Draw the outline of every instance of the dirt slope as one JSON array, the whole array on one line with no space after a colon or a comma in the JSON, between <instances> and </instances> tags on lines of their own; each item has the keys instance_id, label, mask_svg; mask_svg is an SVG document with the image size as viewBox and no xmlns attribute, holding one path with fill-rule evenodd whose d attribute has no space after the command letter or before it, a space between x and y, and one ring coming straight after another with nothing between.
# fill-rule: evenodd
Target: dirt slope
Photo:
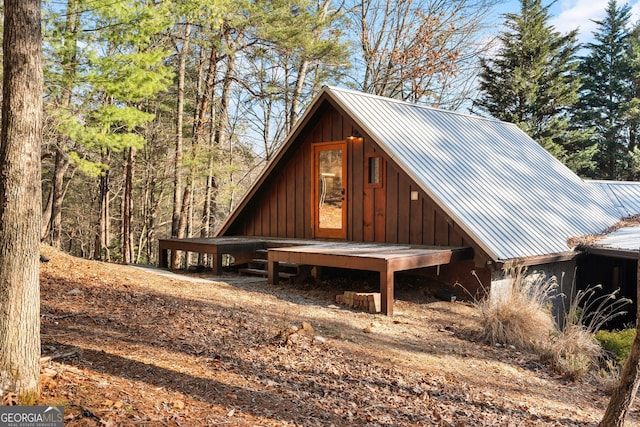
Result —
<instances>
[{"instance_id":1,"label":"dirt slope","mask_svg":"<svg viewBox=\"0 0 640 427\"><path fill-rule=\"evenodd\" d=\"M345 281L339 290L328 286L312 289L230 278L224 282L201 278L182 279L178 276L164 276L133 267L85 261L44 248L51 261L41 265L43 354L54 358L43 365L43 404L65 404L66 426L224 426L571 426L596 425L609 399L601 390L587 383L567 381L546 370L535 356L514 349L493 347L473 340L478 327L474 309L462 303L431 302L420 289L399 289L394 318L351 311L335 305L332 299L349 285ZM639 425L638 404L634 405L628 425Z\"/></svg>"}]
</instances>

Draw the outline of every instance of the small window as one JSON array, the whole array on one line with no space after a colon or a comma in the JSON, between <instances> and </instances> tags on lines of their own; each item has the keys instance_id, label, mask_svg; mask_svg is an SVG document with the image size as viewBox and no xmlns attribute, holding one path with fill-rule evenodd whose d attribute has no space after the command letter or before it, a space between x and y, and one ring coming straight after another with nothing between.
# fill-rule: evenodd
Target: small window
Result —
<instances>
[{"instance_id":1,"label":"small window","mask_svg":"<svg viewBox=\"0 0 640 427\"><path fill-rule=\"evenodd\" d=\"M383 165L381 156L374 153L366 155L366 173L367 185L371 187L381 187L383 183Z\"/></svg>"}]
</instances>

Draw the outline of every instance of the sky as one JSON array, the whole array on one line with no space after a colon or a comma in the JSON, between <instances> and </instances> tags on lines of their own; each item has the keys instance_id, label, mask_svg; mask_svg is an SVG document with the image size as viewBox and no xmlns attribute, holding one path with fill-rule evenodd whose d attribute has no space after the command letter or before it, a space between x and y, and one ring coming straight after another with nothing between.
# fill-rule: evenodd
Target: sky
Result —
<instances>
[{"instance_id":1,"label":"sky","mask_svg":"<svg viewBox=\"0 0 640 427\"><path fill-rule=\"evenodd\" d=\"M605 15L605 10L609 0L557 0L550 8L552 18L550 22L556 29L562 33L566 33L578 27L579 31L578 41L582 43L590 40L593 32L597 26L592 20L601 20ZM618 0L618 5L622 5L627 4L631 6L632 17L631 22L636 23L640 18L640 0ZM498 7L498 14L507 13L518 13L520 9L520 0L508 0L502 5ZM543 4L550 4L551 0L543 0Z\"/></svg>"}]
</instances>

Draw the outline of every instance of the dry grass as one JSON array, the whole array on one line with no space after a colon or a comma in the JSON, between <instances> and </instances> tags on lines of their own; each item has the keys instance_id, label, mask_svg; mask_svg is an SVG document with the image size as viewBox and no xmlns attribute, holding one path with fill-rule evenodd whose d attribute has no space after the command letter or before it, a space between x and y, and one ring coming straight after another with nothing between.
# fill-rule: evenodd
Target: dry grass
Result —
<instances>
[{"instance_id":1,"label":"dry grass","mask_svg":"<svg viewBox=\"0 0 640 427\"><path fill-rule=\"evenodd\" d=\"M557 333L549 343L547 347L543 349L543 358L554 370L568 379L575 380L582 377L595 368L599 367L599 362L603 355L603 350L594 338L594 333L590 331L582 325L578 324L567 324L562 330Z\"/></svg>"},{"instance_id":2,"label":"dry grass","mask_svg":"<svg viewBox=\"0 0 640 427\"><path fill-rule=\"evenodd\" d=\"M505 274L510 281L510 286L498 294L480 299L474 299L474 303L480 313L482 328L480 339L493 344L505 344L529 350L540 350L546 345L550 336L555 330L555 324L548 305L549 298L557 285L555 280L547 280L542 276L525 276L526 270L520 267L510 267Z\"/></svg>"},{"instance_id":3,"label":"dry grass","mask_svg":"<svg viewBox=\"0 0 640 427\"><path fill-rule=\"evenodd\" d=\"M554 369L559 373L570 379L580 378L589 372L593 372L594 376L600 378L599 382L608 381L603 371L598 369L604 359L604 351L595 338L595 334L608 322L625 313L622 309L632 301L626 298L617 298L618 291L602 295L597 295L602 286L595 286L585 290L573 291L563 325L550 343L543 356ZM616 374L615 370L608 369L611 376Z\"/></svg>"},{"instance_id":4,"label":"dry grass","mask_svg":"<svg viewBox=\"0 0 640 427\"><path fill-rule=\"evenodd\" d=\"M505 271L505 276L510 284L489 296L478 299L474 297L474 304L479 310L482 328L479 338L492 344L505 344L533 351L539 354L548 365L564 377L573 380L580 378L589 372L597 372L603 357L603 350L595 339L595 334L605 323L622 314L622 308L628 303L627 299L617 297L616 292L609 294L597 296L598 287L578 291L570 301L570 305L564 318L564 324L559 327L556 323L550 309L550 300L556 292L558 285L555 277L548 278L538 273L527 275L524 268L510 265Z\"/></svg>"}]
</instances>

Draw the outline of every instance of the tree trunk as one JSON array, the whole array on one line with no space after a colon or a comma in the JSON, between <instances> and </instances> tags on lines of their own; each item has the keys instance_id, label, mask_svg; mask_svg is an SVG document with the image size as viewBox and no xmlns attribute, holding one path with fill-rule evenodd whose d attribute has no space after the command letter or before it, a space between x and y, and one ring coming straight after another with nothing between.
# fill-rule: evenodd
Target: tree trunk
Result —
<instances>
[{"instance_id":1,"label":"tree trunk","mask_svg":"<svg viewBox=\"0 0 640 427\"><path fill-rule=\"evenodd\" d=\"M292 130L296 123L298 119L298 115L300 107L300 99L301 101L303 87L306 80L307 70L310 62L306 60L302 60L299 67L295 86L294 91L292 95L291 105L289 115L289 128L287 129L288 133Z\"/></svg>"},{"instance_id":2,"label":"tree trunk","mask_svg":"<svg viewBox=\"0 0 640 427\"><path fill-rule=\"evenodd\" d=\"M191 166L187 176L183 194L182 203L178 225L178 237L185 237L187 230L191 230L193 206L193 195L194 183L197 171L196 166L197 154L203 139L205 130L206 117L208 113L209 104L213 96L214 79L217 69L217 64L218 60L216 47L212 46L202 94L200 98L199 103L194 120L193 133L193 140L191 150L190 162Z\"/></svg>"},{"instance_id":3,"label":"tree trunk","mask_svg":"<svg viewBox=\"0 0 640 427\"><path fill-rule=\"evenodd\" d=\"M50 223L49 229L50 243L53 247L60 249L61 247L62 223L62 207L65 193L64 182L64 178L70 164L68 158L59 148L56 153L53 178L51 187L52 199Z\"/></svg>"},{"instance_id":4,"label":"tree trunk","mask_svg":"<svg viewBox=\"0 0 640 427\"><path fill-rule=\"evenodd\" d=\"M636 336L632 345L631 351L622 371L620 381L613 393L603 418L599 425L601 427L620 427L624 426L624 422L628 411L635 397L640 381L640 256L639 258L637 272L637 293L636 301L637 305Z\"/></svg>"},{"instance_id":5,"label":"tree trunk","mask_svg":"<svg viewBox=\"0 0 640 427\"><path fill-rule=\"evenodd\" d=\"M172 211L171 237L185 237L181 234L180 227L180 221L182 212L183 184L183 151L184 103L185 81L187 56L191 32L191 25L187 23L182 42L182 48L180 49L177 42L175 44L179 62L178 71L176 135L176 139L174 161L174 186ZM177 268L180 263L180 259L177 255L175 251L171 251L171 257L170 264L171 268Z\"/></svg>"},{"instance_id":6,"label":"tree trunk","mask_svg":"<svg viewBox=\"0 0 640 427\"><path fill-rule=\"evenodd\" d=\"M132 231L133 191L133 180L135 156L135 149L131 147L125 151L125 178L122 211L122 262L126 264L131 263L133 258L132 237Z\"/></svg>"},{"instance_id":7,"label":"tree trunk","mask_svg":"<svg viewBox=\"0 0 640 427\"><path fill-rule=\"evenodd\" d=\"M100 197L99 202L99 214L96 235L96 242L94 250L94 259L99 260L110 261L109 245L111 236L110 229L110 176L108 167L100 177L99 186ZM110 150L103 155L103 164L109 164Z\"/></svg>"},{"instance_id":8,"label":"tree trunk","mask_svg":"<svg viewBox=\"0 0 640 427\"><path fill-rule=\"evenodd\" d=\"M214 140L221 149L224 149L229 139L229 135L228 131L229 125L229 109L231 93L232 83L235 74L236 64L236 52L238 43L232 39L228 33L226 36L226 44L228 52L227 57L227 64L223 82L219 105L219 110L216 116L216 122L214 132Z\"/></svg>"},{"instance_id":9,"label":"tree trunk","mask_svg":"<svg viewBox=\"0 0 640 427\"><path fill-rule=\"evenodd\" d=\"M145 223L145 231L141 236L141 242L144 235L145 245L140 244L140 252L142 252L142 248L145 247L145 258L147 263L152 263L157 252L153 247L153 243L155 239L156 222L158 209L163 197L164 187L161 187L160 193L156 199L156 177L150 173L147 174L145 187L147 195L145 199L146 208L144 213Z\"/></svg>"},{"instance_id":10,"label":"tree trunk","mask_svg":"<svg viewBox=\"0 0 640 427\"><path fill-rule=\"evenodd\" d=\"M178 73L177 102L176 139L174 161L174 186L173 203L172 226L171 233L173 238L178 236L178 225L181 207L182 194L182 170L183 148L183 125L185 80L186 70L186 62L189 45L189 40L191 32L191 25L187 24L185 28L184 39L180 50L177 43L175 45L179 60Z\"/></svg>"},{"instance_id":11,"label":"tree trunk","mask_svg":"<svg viewBox=\"0 0 640 427\"><path fill-rule=\"evenodd\" d=\"M45 242L50 237L51 223L51 214L53 203L53 182L52 182L47 198L47 200L43 207L40 237L42 242Z\"/></svg>"},{"instance_id":12,"label":"tree trunk","mask_svg":"<svg viewBox=\"0 0 640 427\"><path fill-rule=\"evenodd\" d=\"M154 253L152 243L154 238L155 222L158 204L156 201L155 187L156 189L156 176L151 168L143 168L145 176L142 216L143 223L138 242L138 250L134 259L136 263L144 262L148 263L152 263L154 258L152 253ZM143 160L148 164L152 161L147 157ZM162 199L162 195L160 195L159 199Z\"/></svg>"},{"instance_id":13,"label":"tree trunk","mask_svg":"<svg viewBox=\"0 0 640 427\"><path fill-rule=\"evenodd\" d=\"M0 338L0 394L10 391L23 395L37 396L39 381L40 334L39 252L42 210L40 157L42 138L42 102L43 94L41 12L40 0L4 0L2 129L0 135Z\"/></svg>"},{"instance_id":14,"label":"tree trunk","mask_svg":"<svg viewBox=\"0 0 640 427\"><path fill-rule=\"evenodd\" d=\"M205 238L210 237L211 229L212 204L213 190L215 186L214 165L215 151L214 130L210 128L207 150L208 163L205 187L203 210L201 220L201 226L200 237ZM198 265L208 265L209 255L200 253L198 260ZM211 116L212 118L216 116L213 103L211 106ZM213 119L211 124L213 129Z\"/></svg>"},{"instance_id":15,"label":"tree trunk","mask_svg":"<svg viewBox=\"0 0 640 427\"><path fill-rule=\"evenodd\" d=\"M201 227L200 237L207 238L205 237L210 237L211 225L212 201L213 189L215 185L214 170L214 151L215 151L212 139L211 137L208 146L209 153L208 154L208 163L204 199Z\"/></svg>"}]
</instances>

